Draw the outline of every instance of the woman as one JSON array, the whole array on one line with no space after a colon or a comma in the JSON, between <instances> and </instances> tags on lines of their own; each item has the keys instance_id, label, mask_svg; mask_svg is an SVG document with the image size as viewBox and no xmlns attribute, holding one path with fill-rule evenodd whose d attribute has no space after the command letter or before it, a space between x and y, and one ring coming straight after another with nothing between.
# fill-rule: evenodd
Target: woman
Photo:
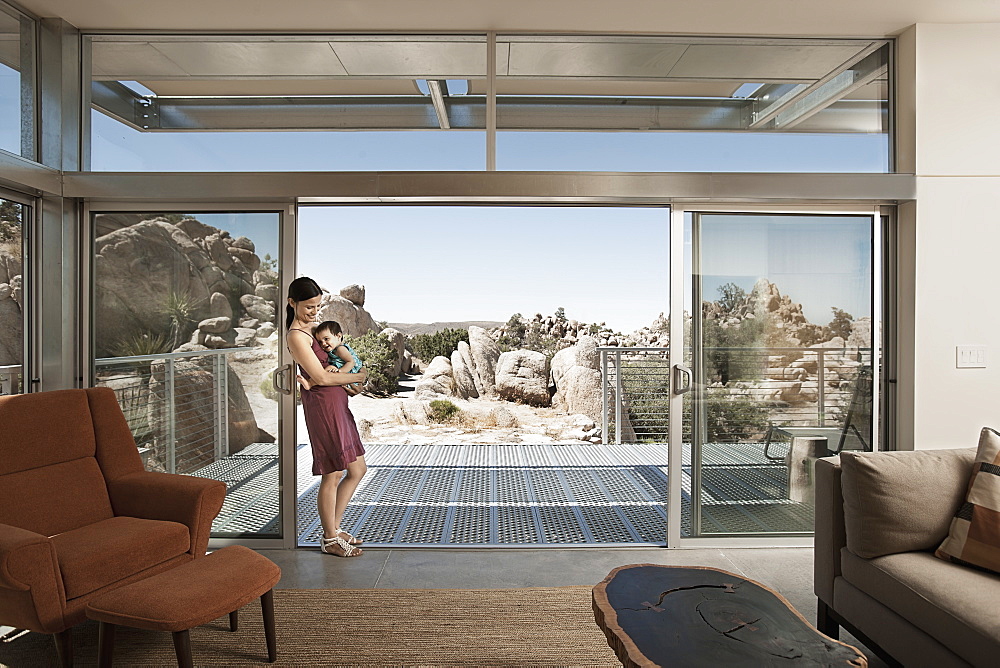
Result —
<instances>
[{"instance_id":1,"label":"woman","mask_svg":"<svg viewBox=\"0 0 1000 668\"><path fill-rule=\"evenodd\" d=\"M353 416L348 407L348 396L343 386L365 380L366 372L352 373L329 372L324 369L327 355L313 335L320 306L322 291L312 278L301 277L292 281L288 288L286 312L286 346L312 389L300 391L301 401L313 454L313 474L322 476L317 498L317 506L324 534L321 540L321 552L344 557L360 556L362 541L342 530L340 525L349 502L367 469L364 457L365 452Z\"/></svg>"}]
</instances>

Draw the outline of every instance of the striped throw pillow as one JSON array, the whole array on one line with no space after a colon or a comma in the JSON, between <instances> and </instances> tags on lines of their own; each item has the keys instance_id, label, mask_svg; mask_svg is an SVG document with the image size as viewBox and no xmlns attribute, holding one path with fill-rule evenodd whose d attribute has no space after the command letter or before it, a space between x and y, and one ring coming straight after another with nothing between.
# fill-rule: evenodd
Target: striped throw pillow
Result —
<instances>
[{"instance_id":1,"label":"striped throw pillow","mask_svg":"<svg viewBox=\"0 0 1000 668\"><path fill-rule=\"evenodd\" d=\"M975 566L1000 573L1000 433L990 428L983 428L974 466L965 501L951 522L949 534L934 554L940 558L961 564Z\"/></svg>"}]
</instances>

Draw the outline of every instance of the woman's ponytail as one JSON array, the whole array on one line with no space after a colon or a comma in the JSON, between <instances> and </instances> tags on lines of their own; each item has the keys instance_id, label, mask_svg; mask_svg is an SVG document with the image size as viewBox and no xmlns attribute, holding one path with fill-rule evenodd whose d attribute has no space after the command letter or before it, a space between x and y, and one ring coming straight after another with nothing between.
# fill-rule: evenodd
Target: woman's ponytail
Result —
<instances>
[{"instance_id":1,"label":"woman's ponytail","mask_svg":"<svg viewBox=\"0 0 1000 668\"><path fill-rule=\"evenodd\" d=\"M290 304L286 304L286 331L290 328L294 320L294 309Z\"/></svg>"}]
</instances>

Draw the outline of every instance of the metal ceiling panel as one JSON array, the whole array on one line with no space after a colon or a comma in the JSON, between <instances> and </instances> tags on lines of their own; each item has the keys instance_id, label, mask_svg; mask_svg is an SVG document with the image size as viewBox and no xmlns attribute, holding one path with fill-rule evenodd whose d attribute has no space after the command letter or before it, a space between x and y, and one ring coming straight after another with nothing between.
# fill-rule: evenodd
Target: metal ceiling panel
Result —
<instances>
[{"instance_id":1,"label":"metal ceiling panel","mask_svg":"<svg viewBox=\"0 0 1000 668\"><path fill-rule=\"evenodd\" d=\"M401 41L336 42L331 45L348 73L353 76L388 76L430 79L456 79L486 76L486 41ZM498 47L497 68L506 68L506 54L501 60L501 51Z\"/></svg>"},{"instance_id":2,"label":"metal ceiling panel","mask_svg":"<svg viewBox=\"0 0 1000 668\"><path fill-rule=\"evenodd\" d=\"M661 44L609 42L605 43L588 41L577 43L551 42L510 42L510 61L507 70L501 69L498 63L498 74L503 73L513 76L541 76L641 78L659 78L667 75L689 47L683 44Z\"/></svg>"},{"instance_id":3,"label":"metal ceiling panel","mask_svg":"<svg viewBox=\"0 0 1000 668\"><path fill-rule=\"evenodd\" d=\"M100 79L125 80L134 80L153 77L185 77L189 74L177 64L148 42L105 42L94 40L92 47L92 69L94 77Z\"/></svg>"},{"instance_id":4,"label":"metal ceiling panel","mask_svg":"<svg viewBox=\"0 0 1000 668\"><path fill-rule=\"evenodd\" d=\"M584 96L649 97L707 97L730 98L743 82L710 81L684 82L653 80L628 81L620 80L574 79L567 78L555 79L534 79L507 77L497 77L497 95L539 95L554 96L561 95ZM471 81L469 94L486 94L486 82L482 80Z\"/></svg>"},{"instance_id":5,"label":"metal ceiling panel","mask_svg":"<svg viewBox=\"0 0 1000 668\"><path fill-rule=\"evenodd\" d=\"M347 72L337 58L328 41L231 41L151 42L152 46L193 76L228 77L299 76L345 76Z\"/></svg>"},{"instance_id":6,"label":"metal ceiling panel","mask_svg":"<svg viewBox=\"0 0 1000 668\"><path fill-rule=\"evenodd\" d=\"M690 46L669 73L670 78L708 78L741 79L748 82L806 82L819 79L848 60L863 49L853 45L721 45L694 44Z\"/></svg>"},{"instance_id":7,"label":"metal ceiling panel","mask_svg":"<svg viewBox=\"0 0 1000 668\"><path fill-rule=\"evenodd\" d=\"M264 79L139 80L141 84L161 96L239 96L243 97L284 96L369 96L386 95L397 96L422 94L412 79L392 79L386 78L370 79L346 77L328 78Z\"/></svg>"}]
</instances>

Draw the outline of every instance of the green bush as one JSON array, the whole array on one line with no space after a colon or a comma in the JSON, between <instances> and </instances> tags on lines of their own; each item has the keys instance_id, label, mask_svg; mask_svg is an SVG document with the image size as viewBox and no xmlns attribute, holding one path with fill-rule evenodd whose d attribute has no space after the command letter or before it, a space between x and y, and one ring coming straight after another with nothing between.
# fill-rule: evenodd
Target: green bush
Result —
<instances>
[{"instance_id":1,"label":"green bush","mask_svg":"<svg viewBox=\"0 0 1000 668\"><path fill-rule=\"evenodd\" d=\"M455 418L462 412L455 404L448 400L434 400L430 402L430 409L428 413L428 417L431 421L440 423L447 422Z\"/></svg>"},{"instance_id":2,"label":"green bush","mask_svg":"<svg viewBox=\"0 0 1000 668\"><path fill-rule=\"evenodd\" d=\"M432 334L419 334L411 336L408 341L413 354L424 362L430 362L435 356L442 356L450 358L452 352L458 348L459 341L469 341L469 334L467 329L449 329L441 330Z\"/></svg>"},{"instance_id":3,"label":"green bush","mask_svg":"<svg viewBox=\"0 0 1000 668\"><path fill-rule=\"evenodd\" d=\"M388 336L373 332L369 332L361 337L345 337L345 341L357 352L368 374L365 386L366 390L375 394L388 395L395 393L397 386L398 376L393 373L393 368L397 362L397 352L390 342Z\"/></svg>"},{"instance_id":4,"label":"green bush","mask_svg":"<svg viewBox=\"0 0 1000 668\"><path fill-rule=\"evenodd\" d=\"M125 336L116 342L112 349L115 357L126 357L150 355L171 352L170 342L166 334L147 332L140 332Z\"/></svg>"}]
</instances>

